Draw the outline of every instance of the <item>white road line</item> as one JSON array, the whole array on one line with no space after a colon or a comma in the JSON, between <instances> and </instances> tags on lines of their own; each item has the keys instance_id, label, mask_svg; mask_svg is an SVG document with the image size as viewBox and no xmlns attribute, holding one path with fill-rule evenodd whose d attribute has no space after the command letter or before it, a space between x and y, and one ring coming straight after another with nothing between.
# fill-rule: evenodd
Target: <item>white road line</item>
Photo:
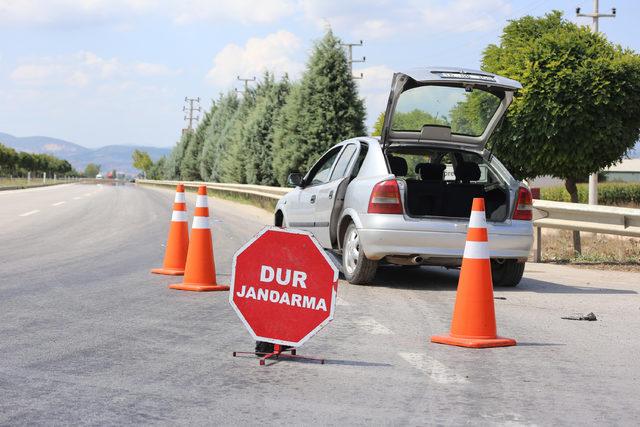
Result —
<instances>
[{"instance_id":1,"label":"white road line","mask_svg":"<svg viewBox=\"0 0 640 427\"><path fill-rule=\"evenodd\" d=\"M37 213L41 211L38 210L33 210L19 215L20 217L24 217L32 215Z\"/></svg>"},{"instance_id":2,"label":"white road line","mask_svg":"<svg viewBox=\"0 0 640 427\"><path fill-rule=\"evenodd\" d=\"M442 384L463 384L470 383L468 379L452 370L442 363L422 353L410 353L400 352L397 354L415 368L427 374L435 382Z\"/></svg>"},{"instance_id":3,"label":"white road line","mask_svg":"<svg viewBox=\"0 0 640 427\"><path fill-rule=\"evenodd\" d=\"M75 197L72 199L77 200L81 200L81 197Z\"/></svg>"},{"instance_id":4,"label":"white road line","mask_svg":"<svg viewBox=\"0 0 640 427\"><path fill-rule=\"evenodd\" d=\"M53 206L59 206L66 203L66 201L62 201L60 202L58 202L51 205Z\"/></svg>"},{"instance_id":5,"label":"white road line","mask_svg":"<svg viewBox=\"0 0 640 427\"><path fill-rule=\"evenodd\" d=\"M361 317L353 321L363 330L368 333L375 335L390 335L394 333L385 326L377 321L372 317Z\"/></svg>"}]
</instances>

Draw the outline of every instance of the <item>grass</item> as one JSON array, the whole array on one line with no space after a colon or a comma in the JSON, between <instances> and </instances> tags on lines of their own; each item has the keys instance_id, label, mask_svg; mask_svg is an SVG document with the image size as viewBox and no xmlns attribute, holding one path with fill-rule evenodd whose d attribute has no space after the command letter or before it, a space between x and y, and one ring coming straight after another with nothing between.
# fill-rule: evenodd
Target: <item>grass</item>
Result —
<instances>
[{"instance_id":1,"label":"grass","mask_svg":"<svg viewBox=\"0 0 640 427\"><path fill-rule=\"evenodd\" d=\"M606 269L615 269L633 271L640 271L640 239L621 236L604 235L585 232L581 233L582 254L577 254L573 251L572 238L572 232L567 230L557 230L543 229L542 246L542 256L543 262L551 262L564 264L585 265Z\"/></svg>"},{"instance_id":2,"label":"grass","mask_svg":"<svg viewBox=\"0 0 640 427\"><path fill-rule=\"evenodd\" d=\"M231 191L218 190L208 189L208 194L211 196L221 198L227 200L255 206L266 210L270 212L274 211L277 201L274 199L248 194L244 194Z\"/></svg>"}]
</instances>

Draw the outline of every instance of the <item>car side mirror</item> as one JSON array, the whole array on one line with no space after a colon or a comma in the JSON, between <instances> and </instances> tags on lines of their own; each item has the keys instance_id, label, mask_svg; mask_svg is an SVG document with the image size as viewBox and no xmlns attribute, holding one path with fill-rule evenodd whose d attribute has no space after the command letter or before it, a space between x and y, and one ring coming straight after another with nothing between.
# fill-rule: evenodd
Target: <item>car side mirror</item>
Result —
<instances>
[{"instance_id":1,"label":"car side mirror","mask_svg":"<svg viewBox=\"0 0 640 427\"><path fill-rule=\"evenodd\" d=\"M303 175L299 173L290 173L287 179L287 182L288 186L293 187L302 186L304 179L303 180Z\"/></svg>"}]
</instances>

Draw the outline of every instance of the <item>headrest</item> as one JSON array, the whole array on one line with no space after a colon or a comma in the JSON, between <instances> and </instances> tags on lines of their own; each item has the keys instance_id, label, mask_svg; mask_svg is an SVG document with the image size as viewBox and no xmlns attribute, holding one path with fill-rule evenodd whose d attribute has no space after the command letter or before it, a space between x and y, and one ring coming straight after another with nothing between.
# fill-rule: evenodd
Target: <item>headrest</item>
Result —
<instances>
[{"instance_id":1,"label":"headrest","mask_svg":"<svg viewBox=\"0 0 640 427\"><path fill-rule=\"evenodd\" d=\"M476 181L480 179L481 175L480 169L477 163L471 162L459 162L455 168L454 172L457 180L464 182Z\"/></svg>"},{"instance_id":2,"label":"headrest","mask_svg":"<svg viewBox=\"0 0 640 427\"><path fill-rule=\"evenodd\" d=\"M404 158L400 157L395 157L389 154L387 156L392 173L397 176L406 176L408 171L408 167L407 162Z\"/></svg>"},{"instance_id":3,"label":"headrest","mask_svg":"<svg viewBox=\"0 0 640 427\"><path fill-rule=\"evenodd\" d=\"M415 166L415 172L418 173L423 181L443 181L443 173L446 167L444 164L424 163L420 163Z\"/></svg>"}]
</instances>

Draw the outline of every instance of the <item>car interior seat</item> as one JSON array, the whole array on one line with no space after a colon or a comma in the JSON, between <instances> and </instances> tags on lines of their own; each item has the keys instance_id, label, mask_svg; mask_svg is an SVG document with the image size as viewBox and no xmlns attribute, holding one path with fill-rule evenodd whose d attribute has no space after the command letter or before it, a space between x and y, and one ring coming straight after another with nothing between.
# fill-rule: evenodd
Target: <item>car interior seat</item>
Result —
<instances>
[{"instance_id":1,"label":"car interior seat","mask_svg":"<svg viewBox=\"0 0 640 427\"><path fill-rule=\"evenodd\" d=\"M439 215L442 204L442 197L444 189L443 173L445 169L445 165L437 163L420 163L415 166L415 172L420 176L420 180L407 180L408 190L408 199L407 201L409 213L413 215Z\"/></svg>"},{"instance_id":2,"label":"car interior seat","mask_svg":"<svg viewBox=\"0 0 640 427\"><path fill-rule=\"evenodd\" d=\"M480 197L484 197L484 184L472 183L472 181L478 181L481 176L480 166L476 162L458 161L454 168L456 181L448 184L445 193L444 211L446 216L457 217L469 217L470 215L473 198Z\"/></svg>"},{"instance_id":3,"label":"car interior seat","mask_svg":"<svg viewBox=\"0 0 640 427\"><path fill-rule=\"evenodd\" d=\"M404 158L400 157L396 157L388 153L387 156L388 162L392 173L398 177L403 177L407 175L408 170L408 166L407 162Z\"/></svg>"}]
</instances>

